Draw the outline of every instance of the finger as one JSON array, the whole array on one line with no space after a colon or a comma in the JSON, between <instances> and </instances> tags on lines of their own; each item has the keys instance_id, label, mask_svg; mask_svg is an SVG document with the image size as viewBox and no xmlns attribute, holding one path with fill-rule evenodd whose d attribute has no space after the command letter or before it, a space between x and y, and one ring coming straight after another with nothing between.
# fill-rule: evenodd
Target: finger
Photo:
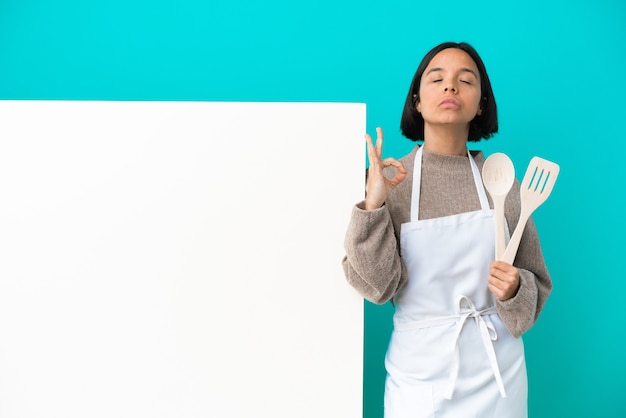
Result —
<instances>
[{"instance_id":1,"label":"finger","mask_svg":"<svg viewBox=\"0 0 626 418\"><path fill-rule=\"evenodd\" d=\"M395 170L397 171L396 178L398 178L400 182L401 181L406 177L407 173L407 171L403 165L398 161L392 158L388 158L382 161L383 167L388 167L392 166L397 169Z\"/></svg>"},{"instance_id":2,"label":"finger","mask_svg":"<svg viewBox=\"0 0 626 418\"><path fill-rule=\"evenodd\" d=\"M516 277L512 276L497 277L491 276L488 279L488 284L490 288L493 288L495 293L498 293L501 300L507 299L511 297L516 293L519 288L520 284Z\"/></svg>"},{"instance_id":3,"label":"finger","mask_svg":"<svg viewBox=\"0 0 626 418\"><path fill-rule=\"evenodd\" d=\"M380 158L382 155L383 137L383 133L382 128L378 127L377 126L376 131L377 135L376 146L377 153Z\"/></svg>"},{"instance_id":4,"label":"finger","mask_svg":"<svg viewBox=\"0 0 626 418\"><path fill-rule=\"evenodd\" d=\"M497 299L501 299L502 298L504 293L498 288L490 284L488 287L489 289L494 295Z\"/></svg>"},{"instance_id":5,"label":"finger","mask_svg":"<svg viewBox=\"0 0 626 418\"><path fill-rule=\"evenodd\" d=\"M488 280L491 284L505 292L509 289L515 285L516 281L514 277L508 275L500 276L492 276Z\"/></svg>"},{"instance_id":6,"label":"finger","mask_svg":"<svg viewBox=\"0 0 626 418\"><path fill-rule=\"evenodd\" d=\"M364 136L366 141L367 147L368 156L370 163L371 164L375 164L377 163L379 159L372 141L372 139L370 135L366 133Z\"/></svg>"},{"instance_id":7,"label":"finger","mask_svg":"<svg viewBox=\"0 0 626 418\"><path fill-rule=\"evenodd\" d=\"M399 184L405 179L406 175L406 174L397 173L392 179L388 179L389 184L393 186L397 186Z\"/></svg>"},{"instance_id":8,"label":"finger","mask_svg":"<svg viewBox=\"0 0 626 418\"><path fill-rule=\"evenodd\" d=\"M489 285L495 288L500 289L504 286L504 282L500 279L492 275L490 277L489 275L488 281Z\"/></svg>"},{"instance_id":9,"label":"finger","mask_svg":"<svg viewBox=\"0 0 626 418\"><path fill-rule=\"evenodd\" d=\"M514 292L514 285L510 283L501 282L495 281L490 280L488 286L489 289L498 299L503 300L510 298Z\"/></svg>"},{"instance_id":10,"label":"finger","mask_svg":"<svg viewBox=\"0 0 626 418\"><path fill-rule=\"evenodd\" d=\"M388 167L393 166L398 171L392 179L386 179L387 183L393 186L396 186L403 181L406 177L407 171L403 165L398 161L393 158L388 158L382 161L384 167Z\"/></svg>"},{"instance_id":11,"label":"finger","mask_svg":"<svg viewBox=\"0 0 626 418\"><path fill-rule=\"evenodd\" d=\"M396 168L401 173L405 174L408 172L407 171L404 166L400 162L395 159L390 157L383 160L383 165L386 167L392 166Z\"/></svg>"},{"instance_id":12,"label":"finger","mask_svg":"<svg viewBox=\"0 0 626 418\"><path fill-rule=\"evenodd\" d=\"M489 273L490 273L492 277L503 282L510 283L515 281L516 276L515 272L504 271L496 269L492 269Z\"/></svg>"},{"instance_id":13,"label":"finger","mask_svg":"<svg viewBox=\"0 0 626 418\"><path fill-rule=\"evenodd\" d=\"M490 276L488 280L489 286L499 290L504 295L511 291L513 288L517 288L517 283L515 279L508 277L504 279L498 277Z\"/></svg>"},{"instance_id":14,"label":"finger","mask_svg":"<svg viewBox=\"0 0 626 418\"><path fill-rule=\"evenodd\" d=\"M491 268L508 273L508 274L516 272L516 268L510 264L503 261L494 261L491 266Z\"/></svg>"}]
</instances>

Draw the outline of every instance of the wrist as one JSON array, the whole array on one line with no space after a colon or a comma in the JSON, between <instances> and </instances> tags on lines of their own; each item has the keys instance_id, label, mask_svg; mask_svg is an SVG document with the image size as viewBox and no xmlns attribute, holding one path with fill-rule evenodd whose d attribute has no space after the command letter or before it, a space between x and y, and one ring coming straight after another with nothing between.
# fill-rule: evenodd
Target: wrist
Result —
<instances>
[{"instance_id":1,"label":"wrist","mask_svg":"<svg viewBox=\"0 0 626 418\"><path fill-rule=\"evenodd\" d=\"M383 206L384 206L384 202L380 203L374 202L368 202L366 199L365 204L365 210L369 211L379 209Z\"/></svg>"}]
</instances>

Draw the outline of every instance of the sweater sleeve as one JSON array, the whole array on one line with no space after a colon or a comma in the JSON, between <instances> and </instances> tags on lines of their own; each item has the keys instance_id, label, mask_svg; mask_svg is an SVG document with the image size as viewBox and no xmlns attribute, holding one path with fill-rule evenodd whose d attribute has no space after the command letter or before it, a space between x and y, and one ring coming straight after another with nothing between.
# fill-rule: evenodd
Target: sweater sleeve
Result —
<instances>
[{"instance_id":1,"label":"sweater sleeve","mask_svg":"<svg viewBox=\"0 0 626 418\"><path fill-rule=\"evenodd\" d=\"M515 337L519 337L533 326L538 318L547 299L552 289L552 283L541 248L537 230L531 217L526 224L517 254L513 264L518 269L520 276L520 287L516 295L511 299L496 302L497 308L502 319L510 333ZM516 209L513 213L507 213L507 219L512 231L519 219L519 213ZM516 205L509 205L510 208Z\"/></svg>"},{"instance_id":2,"label":"sweater sleeve","mask_svg":"<svg viewBox=\"0 0 626 418\"><path fill-rule=\"evenodd\" d=\"M407 281L407 273L399 255L398 244L390 214L386 206L370 211L364 210L364 202L362 201L353 208L344 243L346 254L342 262L347 281L366 299L374 303L383 304L392 298L400 287Z\"/></svg>"}]
</instances>

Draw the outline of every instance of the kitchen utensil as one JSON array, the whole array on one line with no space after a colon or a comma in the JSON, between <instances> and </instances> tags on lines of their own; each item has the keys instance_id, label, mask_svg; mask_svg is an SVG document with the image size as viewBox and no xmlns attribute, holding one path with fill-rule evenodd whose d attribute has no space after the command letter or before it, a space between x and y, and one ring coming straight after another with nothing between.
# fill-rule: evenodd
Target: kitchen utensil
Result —
<instances>
[{"instance_id":1,"label":"kitchen utensil","mask_svg":"<svg viewBox=\"0 0 626 418\"><path fill-rule=\"evenodd\" d=\"M503 261L512 264L515 258L526 223L533 211L543 203L549 197L559 173L560 168L557 164L538 157L533 157L531 160L521 184L520 192L521 204L521 214L517 225L508 245L501 259Z\"/></svg>"},{"instance_id":2,"label":"kitchen utensil","mask_svg":"<svg viewBox=\"0 0 626 418\"><path fill-rule=\"evenodd\" d=\"M515 170L512 162L506 154L500 153L494 153L487 158L482 169L482 175L484 184L493 201L495 214L495 259L497 260L501 258L505 250L506 243L505 236L505 230L504 211L505 199L514 182L515 176Z\"/></svg>"}]
</instances>

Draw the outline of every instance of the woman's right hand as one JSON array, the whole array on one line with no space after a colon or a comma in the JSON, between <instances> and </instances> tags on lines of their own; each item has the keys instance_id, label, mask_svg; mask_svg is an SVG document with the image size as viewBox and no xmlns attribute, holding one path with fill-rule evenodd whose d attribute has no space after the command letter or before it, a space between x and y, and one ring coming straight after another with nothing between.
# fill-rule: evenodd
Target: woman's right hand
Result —
<instances>
[{"instance_id":1,"label":"woman's right hand","mask_svg":"<svg viewBox=\"0 0 626 418\"><path fill-rule=\"evenodd\" d=\"M368 156L370 164L368 171L368 179L366 188L367 192L365 202L365 210L373 210L381 207L387 198L388 191L394 188L405 179L407 172L403 165L398 161L393 158L382 159L383 132L381 128L376 128L377 136L376 143L374 146L371 136L365 133L365 137L367 144ZM386 178L383 174L383 169L390 166L395 167L397 171L396 175L392 179Z\"/></svg>"}]
</instances>

